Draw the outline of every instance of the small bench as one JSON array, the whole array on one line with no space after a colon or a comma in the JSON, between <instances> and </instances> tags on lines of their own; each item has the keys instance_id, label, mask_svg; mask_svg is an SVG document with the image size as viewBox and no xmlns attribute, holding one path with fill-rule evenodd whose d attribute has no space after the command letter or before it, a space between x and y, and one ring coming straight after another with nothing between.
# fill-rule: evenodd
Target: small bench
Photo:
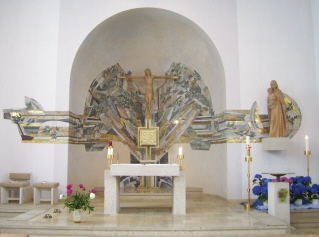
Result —
<instances>
[{"instance_id":1,"label":"small bench","mask_svg":"<svg viewBox=\"0 0 319 237\"><path fill-rule=\"evenodd\" d=\"M20 205L26 202L30 202L32 198L32 190L30 185L31 173L10 173L9 176L10 181L0 183L1 191L1 204L7 203L11 200L18 200ZM13 197L13 195L10 195L12 190L18 190L19 192L19 197Z\"/></svg>"},{"instance_id":2,"label":"small bench","mask_svg":"<svg viewBox=\"0 0 319 237\"><path fill-rule=\"evenodd\" d=\"M58 189L59 183L57 182L37 182L39 183L34 183L33 186L34 205L40 204L41 201L50 201L52 205L58 202ZM51 191L51 198L49 199L41 198L41 191Z\"/></svg>"}]
</instances>

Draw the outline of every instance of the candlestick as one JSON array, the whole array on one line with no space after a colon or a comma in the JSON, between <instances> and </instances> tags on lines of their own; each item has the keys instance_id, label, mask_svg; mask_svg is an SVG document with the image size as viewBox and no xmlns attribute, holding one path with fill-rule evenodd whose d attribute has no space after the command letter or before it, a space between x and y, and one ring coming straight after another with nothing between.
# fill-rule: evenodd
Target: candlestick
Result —
<instances>
[{"instance_id":1,"label":"candlestick","mask_svg":"<svg viewBox=\"0 0 319 237\"><path fill-rule=\"evenodd\" d=\"M107 149L107 156L108 164L108 168L109 170L112 163L113 157L114 159L113 150L112 141L109 141L109 145Z\"/></svg>"},{"instance_id":2,"label":"candlestick","mask_svg":"<svg viewBox=\"0 0 319 237\"><path fill-rule=\"evenodd\" d=\"M309 166L310 168L310 163L309 159L310 157L309 156L311 155L311 151L307 150L305 152L304 150L304 155L306 155L307 161L307 175L310 176L310 169Z\"/></svg>"},{"instance_id":3,"label":"candlestick","mask_svg":"<svg viewBox=\"0 0 319 237\"><path fill-rule=\"evenodd\" d=\"M183 162L182 162L184 158L184 155L177 155L178 160L179 158L180 170L183 170Z\"/></svg>"},{"instance_id":4,"label":"candlestick","mask_svg":"<svg viewBox=\"0 0 319 237\"><path fill-rule=\"evenodd\" d=\"M250 199L250 162L252 162L252 157L250 157L250 150L251 148L249 144L250 144L250 140L249 136L246 136L246 155L245 160L248 164L248 169L247 173L248 185L247 191L248 195L248 200L247 204L244 204L244 210L249 211L250 211L251 207L252 207Z\"/></svg>"},{"instance_id":5,"label":"candlestick","mask_svg":"<svg viewBox=\"0 0 319 237\"><path fill-rule=\"evenodd\" d=\"M309 151L309 138L306 134L305 139L305 151Z\"/></svg>"}]
</instances>

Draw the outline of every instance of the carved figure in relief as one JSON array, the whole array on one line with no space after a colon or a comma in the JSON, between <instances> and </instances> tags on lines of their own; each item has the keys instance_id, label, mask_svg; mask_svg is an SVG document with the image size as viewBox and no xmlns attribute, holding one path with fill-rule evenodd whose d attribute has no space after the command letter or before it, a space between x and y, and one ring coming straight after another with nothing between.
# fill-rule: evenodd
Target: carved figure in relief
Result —
<instances>
[{"instance_id":1,"label":"carved figure in relief","mask_svg":"<svg viewBox=\"0 0 319 237\"><path fill-rule=\"evenodd\" d=\"M153 79L178 79L179 77L174 76L170 75L166 76L156 76L151 74L151 70L148 68L146 69L145 70L145 75L143 76L131 76L119 77L122 79L145 79L146 84L145 95L145 104L146 102L145 117L147 119L151 119L151 112L152 102L154 99L154 98Z\"/></svg>"},{"instance_id":2,"label":"carved figure in relief","mask_svg":"<svg viewBox=\"0 0 319 237\"><path fill-rule=\"evenodd\" d=\"M268 115L270 124L270 128L269 137L286 137L286 113L287 109L284 100L283 94L279 88L277 82L273 79L270 84L271 88L267 88L268 94L269 92L267 99L268 111Z\"/></svg>"}]
</instances>

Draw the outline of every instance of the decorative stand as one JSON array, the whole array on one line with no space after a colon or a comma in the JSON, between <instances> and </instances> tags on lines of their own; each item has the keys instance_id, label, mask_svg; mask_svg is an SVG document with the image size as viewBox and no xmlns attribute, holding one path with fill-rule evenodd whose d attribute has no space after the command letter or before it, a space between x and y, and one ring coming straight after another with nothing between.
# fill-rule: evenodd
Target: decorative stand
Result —
<instances>
[{"instance_id":1,"label":"decorative stand","mask_svg":"<svg viewBox=\"0 0 319 237\"><path fill-rule=\"evenodd\" d=\"M110 167L112 163L112 161L114 157L114 155L107 155L108 165L108 170L110 170Z\"/></svg>"},{"instance_id":2,"label":"decorative stand","mask_svg":"<svg viewBox=\"0 0 319 237\"><path fill-rule=\"evenodd\" d=\"M249 163L248 164L247 178L248 180L248 186L247 190L248 194L248 200L247 204L244 204L244 210L246 211L250 211L252 206L251 204L250 197L250 162L252 162L252 157L250 157L250 148L251 148L248 144L246 147L246 153L245 162Z\"/></svg>"},{"instance_id":3,"label":"decorative stand","mask_svg":"<svg viewBox=\"0 0 319 237\"><path fill-rule=\"evenodd\" d=\"M304 151L304 155L306 155L307 159L307 176L310 176L309 159L310 154L311 156L311 151Z\"/></svg>"},{"instance_id":4,"label":"decorative stand","mask_svg":"<svg viewBox=\"0 0 319 237\"><path fill-rule=\"evenodd\" d=\"M177 157L179 160L180 170L183 170L183 163L184 155L177 155Z\"/></svg>"}]
</instances>

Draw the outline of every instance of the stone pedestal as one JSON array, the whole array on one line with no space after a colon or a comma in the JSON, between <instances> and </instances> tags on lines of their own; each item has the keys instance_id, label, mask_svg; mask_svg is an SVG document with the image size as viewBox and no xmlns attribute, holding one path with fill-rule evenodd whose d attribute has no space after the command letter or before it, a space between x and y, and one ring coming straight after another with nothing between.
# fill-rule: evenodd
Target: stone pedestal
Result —
<instances>
[{"instance_id":1,"label":"stone pedestal","mask_svg":"<svg viewBox=\"0 0 319 237\"><path fill-rule=\"evenodd\" d=\"M173 177L173 200L172 213L175 214L186 214L186 174L184 170L182 170L181 169L180 174L181 175Z\"/></svg>"},{"instance_id":2,"label":"stone pedestal","mask_svg":"<svg viewBox=\"0 0 319 237\"><path fill-rule=\"evenodd\" d=\"M289 225L290 225L290 213L289 192L289 183L287 182L269 182L268 185L268 214L273 216L283 221ZM288 193L287 194L284 199L281 200L278 193L283 191Z\"/></svg>"},{"instance_id":3,"label":"stone pedestal","mask_svg":"<svg viewBox=\"0 0 319 237\"><path fill-rule=\"evenodd\" d=\"M120 207L120 197L119 193L120 187L120 180L119 182L120 177L118 176L114 176L110 175L110 170L105 170L104 183L105 186L104 191L104 214L115 214L119 213Z\"/></svg>"},{"instance_id":4,"label":"stone pedestal","mask_svg":"<svg viewBox=\"0 0 319 237\"><path fill-rule=\"evenodd\" d=\"M289 148L289 138L285 138L281 137L282 138L263 138L262 141L262 149L265 150L288 150Z\"/></svg>"}]
</instances>

